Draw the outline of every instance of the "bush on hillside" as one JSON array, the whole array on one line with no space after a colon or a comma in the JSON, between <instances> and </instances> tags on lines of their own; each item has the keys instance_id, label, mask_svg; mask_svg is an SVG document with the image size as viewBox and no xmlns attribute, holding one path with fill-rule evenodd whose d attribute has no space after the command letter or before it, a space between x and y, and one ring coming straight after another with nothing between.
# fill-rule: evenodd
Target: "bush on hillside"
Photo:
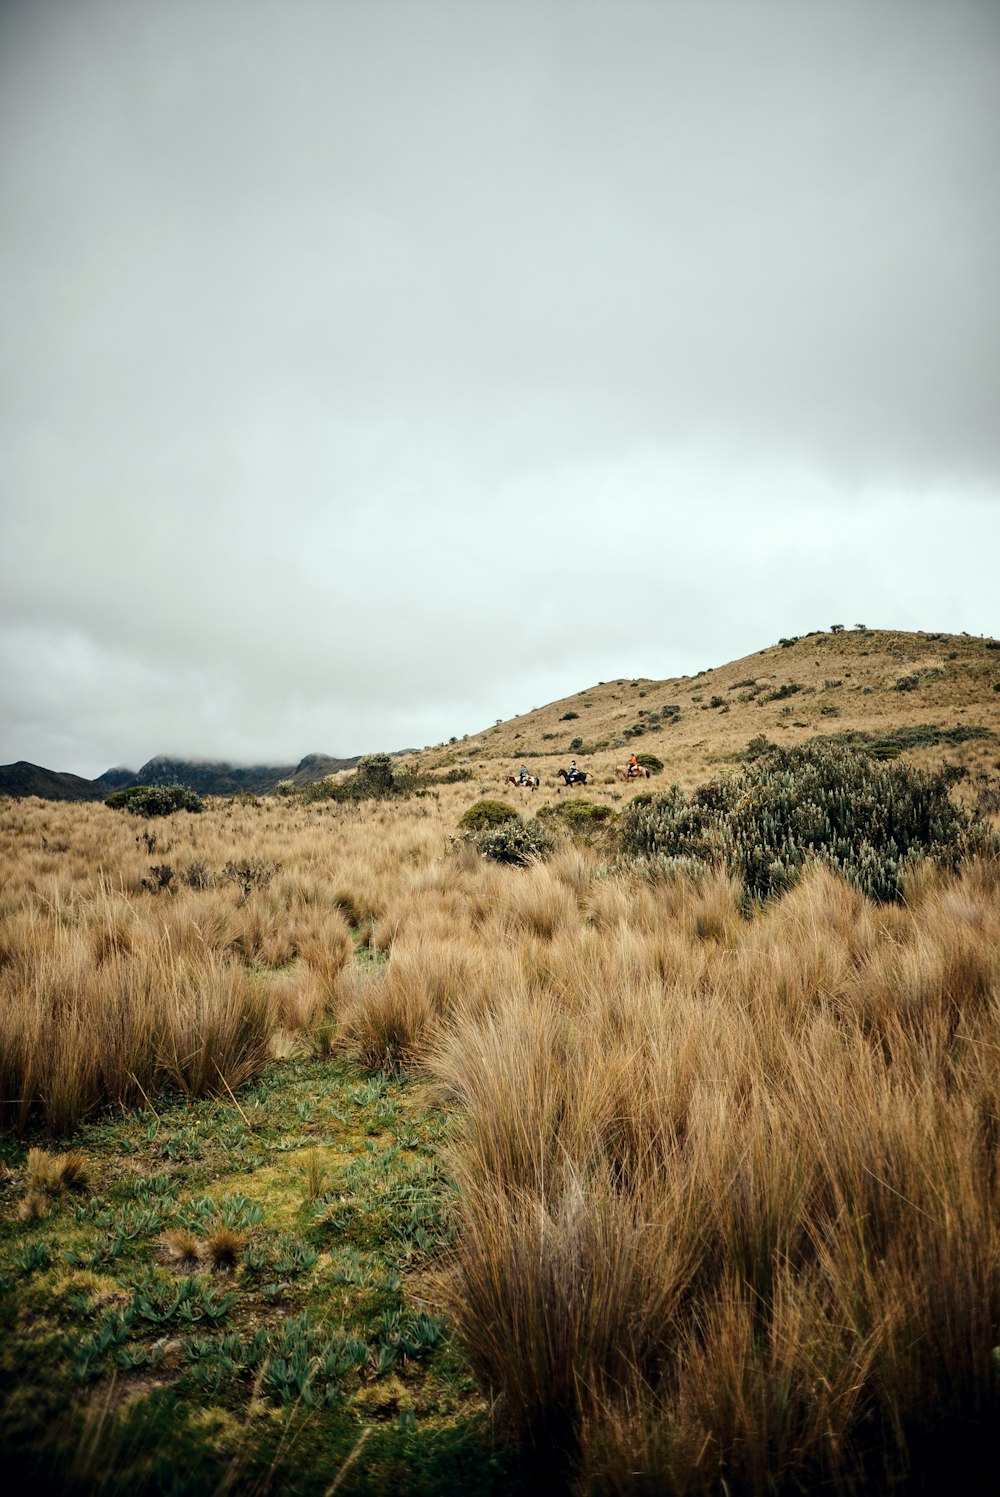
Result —
<instances>
[{"instance_id":1,"label":"bush on hillside","mask_svg":"<svg viewBox=\"0 0 1000 1497\"><path fill-rule=\"evenodd\" d=\"M197 793L182 784L166 786L133 786L115 792L105 799L105 805L113 809L125 810L134 815L148 819L171 814L179 809L198 814L204 810L204 801Z\"/></svg>"},{"instance_id":2,"label":"bush on hillside","mask_svg":"<svg viewBox=\"0 0 1000 1497\"><path fill-rule=\"evenodd\" d=\"M583 800L555 802L541 808L538 813L538 820L559 820L572 832L595 830L613 820L615 814L611 807Z\"/></svg>"},{"instance_id":3,"label":"bush on hillside","mask_svg":"<svg viewBox=\"0 0 1000 1497\"><path fill-rule=\"evenodd\" d=\"M516 808L506 802L494 799L483 799L476 802L465 811L458 824L462 830L474 833L496 827L508 821L520 821L520 816Z\"/></svg>"},{"instance_id":4,"label":"bush on hillside","mask_svg":"<svg viewBox=\"0 0 1000 1497\"><path fill-rule=\"evenodd\" d=\"M411 794L424 782L407 766L395 764L390 754L380 752L361 757L354 772L345 776L310 782L303 791L305 801L333 800L339 802L349 802L361 800L403 798Z\"/></svg>"},{"instance_id":5,"label":"bush on hillside","mask_svg":"<svg viewBox=\"0 0 1000 1497\"><path fill-rule=\"evenodd\" d=\"M743 880L747 899L761 901L793 885L806 862L824 863L876 901L900 900L903 878L916 860L924 856L953 867L965 852L986 848L992 834L948 798L948 773L926 774L904 763L882 763L863 754L815 746L771 750L726 779L711 781L689 795L675 785L664 795L636 797L621 818L620 847L625 854L666 865L699 863L721 867Z\"/></svg>"},{"instance_id":6,"label":"bush on hillside","mask_svg":"<svg viewBox=\"0 0 1000 1497\"><path fill-rule=\"evenodd\" d=\"M640 753L636 755L637 763L648 770L650 774L654 775L662 772L664 765L663 761L656 755L649 753Z\"/></svg>"},{"instance_id":7,"label":"bush on hillside","mask_svg":"<svg viewBox=\"0 0 1000 1497\"><path fill-rule=\"evenodd\" d=\"M508 819L500 824L478 832L473 839L476 847L482 856L498 862L516 866L524 866L542 858L552 851L554 843L537 821L525 823L519 819Z\"/></svg>"}]
</instances>

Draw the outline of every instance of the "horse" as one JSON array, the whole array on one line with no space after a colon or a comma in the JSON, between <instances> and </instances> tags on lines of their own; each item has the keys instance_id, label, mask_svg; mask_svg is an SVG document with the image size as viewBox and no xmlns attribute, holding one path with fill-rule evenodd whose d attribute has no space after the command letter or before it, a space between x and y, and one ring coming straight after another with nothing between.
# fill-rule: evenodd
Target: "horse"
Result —
<instances>
[{"instance_id":1,"label":"horse","mask_svg":"<svg viewBox=\"0 0 1000 1497\"><path fill-rule=\"evenodd\" d=\"M618 778L624 780L636 778L649 778L650 771L643 766L639 765L630 771L628 766L615 766L615 773Z\"/></svg>"},{"instance_id":2,"label":"horse","mask_svg":"<svg viewBox=\"0 0 1000 1497\"><path fill-rule=\"evenodd\" d=\"M571 785L579 784L586 785L588 776L586 772L578 770L572 779L566 770L561 769L556 771L557 777L562 777L564 783L567 787Z\"/></svg>"},{"instance_id":3,"label":"horse","mask_svg":"<svg viewBox=\"0 0 1000 1497\"><path fill-rule=\"evenodd\" d=\"M510 785L516 788L521 788L525 785L533 790L540 786L540 781L539 777L533 775L529 775L523 780L511 775L507 775L504 781L504 785Z\"/></svg>"}]
</instances>

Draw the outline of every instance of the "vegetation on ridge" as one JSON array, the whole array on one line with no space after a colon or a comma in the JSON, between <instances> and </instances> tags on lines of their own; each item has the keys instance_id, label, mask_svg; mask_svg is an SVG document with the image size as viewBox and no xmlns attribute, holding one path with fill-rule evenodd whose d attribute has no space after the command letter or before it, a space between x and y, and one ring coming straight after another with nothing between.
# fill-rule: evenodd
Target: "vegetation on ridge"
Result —
<instances>
[{"instance_id":1,"label":"vegetation on ridge","mask_svg":"<svg viewBox=\"0 0 1000 1497\"><path fill-rule=\"evenodd\" d=\"M956 806L949 798L949 775L922 773L903 763L883 764L859 752L818 745L757 753L745 768L701 787L689 796L676 785L664 794L637 796L621 820L618 837L623 851L666 869L704 864L718 867L741 880L747 899L761 900L790 889L810 862L826 865L871 898L880 901L901 899L905 878L919 858L929 858L954 869L963 855L988 849L991 841L987 827Z\"/></svg>"}]
</instances>

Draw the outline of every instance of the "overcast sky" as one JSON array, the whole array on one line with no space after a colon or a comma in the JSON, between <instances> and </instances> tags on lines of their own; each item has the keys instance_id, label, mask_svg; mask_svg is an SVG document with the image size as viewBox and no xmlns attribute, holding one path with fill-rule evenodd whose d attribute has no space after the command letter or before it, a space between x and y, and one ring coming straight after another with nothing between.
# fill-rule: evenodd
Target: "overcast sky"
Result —
<instances>
[{"instance_id":1,"label":"overcast sky","mask_svg":"<svg viewBox=\"0 0 1000 1497\"><path fill-rule=\"evenodd\" d=\"M0 14L0 763L22 758L89 776L163 752L277 762L438 742L615 676L688 674L831 622L1000 634L1000 3L605 0L404 0L1 0Z\"/></svg>"}]
</instances>

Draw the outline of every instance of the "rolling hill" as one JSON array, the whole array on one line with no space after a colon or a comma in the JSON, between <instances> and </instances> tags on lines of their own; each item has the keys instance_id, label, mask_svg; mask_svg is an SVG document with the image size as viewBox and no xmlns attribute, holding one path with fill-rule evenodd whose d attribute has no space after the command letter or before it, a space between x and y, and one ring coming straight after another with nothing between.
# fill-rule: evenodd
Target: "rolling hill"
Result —
<instances>
[{"instance_id":1,"label":"rolling hill","mask_svg":"<svg viewBox=\"0 0 1000 1497\"><path fill-rule=\"evenodd\" d=\"M1000 642L979 636L855 629L791 638L729 663L688 676L662 679L621 679L603 683L461 739L427 748L410 759L424 770L468 766L489 775L525 762L545 780L572 756L602 780L633 751L652 753L664 762L664 777L691 787L740 757L751 740L762 737L781 745L800 744L816 737L877 746L887 758L898 753L918 764L947 762L965 767L971 776L993 774L1000 765Z\"/></svg>"},{"instance_id":2,"label":"rolling hill","mask_svg":"<svg viewBox=\"0 0 1000 1497\"><path fill-rule=\"evenodd\" d=\"M994 778L1000 766L1000 641L961 634L869 630L858 626L793 637L726 664L682 677L607 681L470 735L399 755L420 771L466 770L485 780L500 778L524 761L546 781L573 756L600 781L608 779L631 751L652 753L664 763L664 777L690 787L738 760L754 738L789 746L820 737L846 745L868 745L887 757L900 754L918 764L947 763L966 769L970 783ZM137 770L111 769L94 781L21 762L0 768L0 795L92 800L130 784L183 783L205 795L269 794L282 779L300 786L353 767L358 760L313 753L291 766L238 766L225 761L195 761L159 755Z\"/></svg>"},{"instance_id":3,"label":"rolling hill","mask_svg":"<svg viewBox=\"0 0 1000 1497\"><path fill-rule=\"evenodd\" d=\"M109 792L95 782L70 773L53 771L23 760L0 767L0 795L15 798L35 797L55 801L90 801L102 799Z\"/></svg>"}]
</instances>

